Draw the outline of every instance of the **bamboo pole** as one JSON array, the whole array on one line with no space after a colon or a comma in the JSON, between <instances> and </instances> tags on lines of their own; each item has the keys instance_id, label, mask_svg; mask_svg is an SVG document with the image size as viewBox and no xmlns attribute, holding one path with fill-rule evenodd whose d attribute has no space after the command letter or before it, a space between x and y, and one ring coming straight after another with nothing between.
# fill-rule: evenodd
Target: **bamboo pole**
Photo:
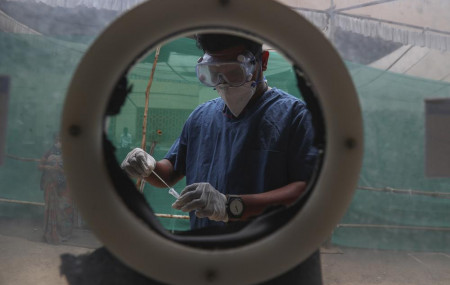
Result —
<instances>
[{"instance_id":1,"label":"bamboo pole","mask_svg":"<svg viewBox=\"0 0 450 285\"><path fill-rule=\"evenodd\" d=\"M155 216L162 218L166 218L183 219L190 219L190 217L186 215L180 215L164 214L157 214L159 213L155 214Z\"/></svg>"},{"instance_id":2,"label":"bamboo pole","mask_svg":"<svg viewBox=\"0 0 450 285\"><path fill-rule=\"evenodd\" d=\"M150 156L151 155L153 155L155 147L156 147L157 142L155 141L153 141L149 151ZM139 186L139 191L142 193L144 189L145 185L145 181L143 178Z\"/></svg>"},{"instance_id":3,"label":"bamboo pole","mask_svg":"<svg viewBox=\"0 0 450 285\"><path fill-rule=\"evenodd\" d=\"M145 150L146 142L146 131L147 123L148 107L149 101L150 91L153 81L153 79L157 63L159 56L160 51L160 47L157 47L155 52L155 56L150 76L145 95L146 95L145 100L145 105L143 121L142 133L141 148Z\"/></svg>"},{"instance_id":4,"label":"bamboo pole","mask_svg":"<svg viewBox=\"0 0 450 285\"><path fill-rule=\"evenodd\" d=\"M141 147L145 152L146 144L147 120L148 110L150 91L157 63L160 51L160 47L159 46L156 48L154 60L148 84L146 89L145 96L145 103L143 120L142 133ZM138 191L143 192L143 185L146 181L140 178L137 180L136 187L140 190Z\"/></svg>"},{"instance_id":5,"label":"bamboo pole","mask_svg":"<svg viewBox=\"0 0 450 285\"><path fill-rule=\"evenodd\" d=\"M31 205L44 207L46 203L38 202L23 201L10 199L0 198L0 202L10 203L14 204L27 205ZM155 213L154 215L161 218L165 218L182 219L189 219L189 216L185 215L177 215L169 214Z\"/></svg>"}]
</instances>

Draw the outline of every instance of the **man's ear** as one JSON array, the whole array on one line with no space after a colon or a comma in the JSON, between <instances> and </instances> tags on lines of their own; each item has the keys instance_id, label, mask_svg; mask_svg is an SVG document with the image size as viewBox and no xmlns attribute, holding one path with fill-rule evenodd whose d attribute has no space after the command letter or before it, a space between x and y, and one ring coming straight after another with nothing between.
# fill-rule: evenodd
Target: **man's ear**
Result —
<instances>
[{"instance_id":1,"label":"man's ear","mask_svg":"<svg viewBox=\"0 0 450 285\"><path fill-rule=\"evenodd\" d=\"M262 71L266 71L267 67L268 60L269 56L269 51L265 50L262 53Z\"/></svg>"}]
</instances>

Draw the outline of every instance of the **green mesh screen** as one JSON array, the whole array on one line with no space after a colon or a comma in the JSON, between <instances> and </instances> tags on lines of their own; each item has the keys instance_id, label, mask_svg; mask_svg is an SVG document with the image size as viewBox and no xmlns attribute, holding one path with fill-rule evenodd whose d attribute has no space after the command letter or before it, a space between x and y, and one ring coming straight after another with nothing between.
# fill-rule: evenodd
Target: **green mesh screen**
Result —
<instances>
[{"instance_id":1,"label":"green mesh screen","mask_svg":"<svg viewBox=\"0 0 450 285\"><path fill-rule=\"evenodd\" d=\"M365 150L359 184L362 188L371 188L389 190L384 192L358 189L350 207L342 221L343 224L358 224L375 226L363 228L340 227L335 230L333 237L334 242L341 245L390 249L425 249L435 251L450 250L450 196L432 197L433 193L450 193L449 179L425 178L425 109L424 100L428 98L450 97L450 84L443 82L433 81L415 77L401 75L354 64L347 63L358 92L363 111ZM401 225L409 228L376 228L377 225ZM389 188L400 190L402 194L390 192ZM415 191L431 194L427 195L414 194Z\"/></svg>"},{"instance_id":2,"label":"green mesh screen","mask_svg":"<svg viewBox=\"0 0 450 285\"><path fill-rule=\"evenodd\" d=\"M424 175L424 98L450 97L450 84L391 73L348 62L348 66L358 91L363 110L365 143L365 156L358 189L351 205L340 225L333 233L333 242L339 245L374 248L449 251L450 237L450 199L443 197L433 197L424 195L383 192L388 187L397 189L449 193L450 179L427 179ZM40 188L40 172L37 167L37 161L51 145L53 133L58 131L62 105L72 74L92 39L83 38L67 40L42 36L20 35L0 32L0 74L10 76L11 82L5 162L0 167L0 216L15 217L39 217L43 215L43 194ZM199 104L217 96L216 92L199 84L195 76L194 65L201 54L191 39L180 39L162 46L150 92L147 126L146 149L153 152L156 159L162 158L178 135L188 114ZM133 138L133 147L141 146L142 130L146 91L155 54L150 53L130 70L128 77L133 90L118 116L109 118L108 136L117 146L124 126L128 128ZM292 68L277 52L271 52L268 69L265 74L270 86L277 87L299 97ZM186 215L171 209L174 198L164 189L152 187L147 184L144 189L144 195L157 214ZM168 230L188 230L188 219L159 219ZM125 152L118 150L116 154L119 161L123 159ZM184 180L174 187L179 192L184 188ZM25 202L35 202L39 205L30 205Z\"/></svg>"}]
</instances>

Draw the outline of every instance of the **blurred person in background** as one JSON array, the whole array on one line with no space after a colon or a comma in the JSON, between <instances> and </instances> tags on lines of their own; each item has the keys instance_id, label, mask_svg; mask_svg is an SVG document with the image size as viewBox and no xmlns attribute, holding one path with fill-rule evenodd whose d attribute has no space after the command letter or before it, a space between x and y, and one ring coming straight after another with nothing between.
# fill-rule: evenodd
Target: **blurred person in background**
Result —
<instances>
[{"instance_id":1,"label":"blurred person in background","mask_svg":"<svg viewBox=\"0 0 450 285\"><path fill-rule=\"evenodd\" d=\"M75 212L75 208L71 197L64 173L60 138L58 134L55 134L53 145L43 156L39 165L39 168L42 172L40 188L44 193L45 204L44 223L44 237L45 241L51 244L58 244L69 239L72 233L74 225L74 217L78 216Z\"/></svg>"},{"instance_id":2,"label":"blurred person in background","mask_svg":"<svg viewBox=\"0 0 450 285\"><path fill-rule=\"evenodd\" d=\"M120 135L119 148L119 154L121 158L124 158L128 153L131 149L132 143L132 137L127 127L124 127L123 130L122 134Z\"/></svg>"}]
</instances>

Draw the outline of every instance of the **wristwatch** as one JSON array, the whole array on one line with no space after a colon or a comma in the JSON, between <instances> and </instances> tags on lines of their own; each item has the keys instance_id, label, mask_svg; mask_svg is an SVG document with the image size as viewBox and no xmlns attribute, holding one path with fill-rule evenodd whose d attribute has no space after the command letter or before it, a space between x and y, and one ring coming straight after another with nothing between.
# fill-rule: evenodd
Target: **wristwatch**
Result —
<instances>
[{"instance_id":1,"label":"wristwatch","mask_svg":"<svg viewBox=\"0 0 450 285\"><path fill-rule=\"evenodd\" d=\"M226 195L227 198L226 209L228 216L231 219L237 219L241 217L242 216L245 209L245 205L241 197L236 195Z\"/></svg>"}]
</instances>

